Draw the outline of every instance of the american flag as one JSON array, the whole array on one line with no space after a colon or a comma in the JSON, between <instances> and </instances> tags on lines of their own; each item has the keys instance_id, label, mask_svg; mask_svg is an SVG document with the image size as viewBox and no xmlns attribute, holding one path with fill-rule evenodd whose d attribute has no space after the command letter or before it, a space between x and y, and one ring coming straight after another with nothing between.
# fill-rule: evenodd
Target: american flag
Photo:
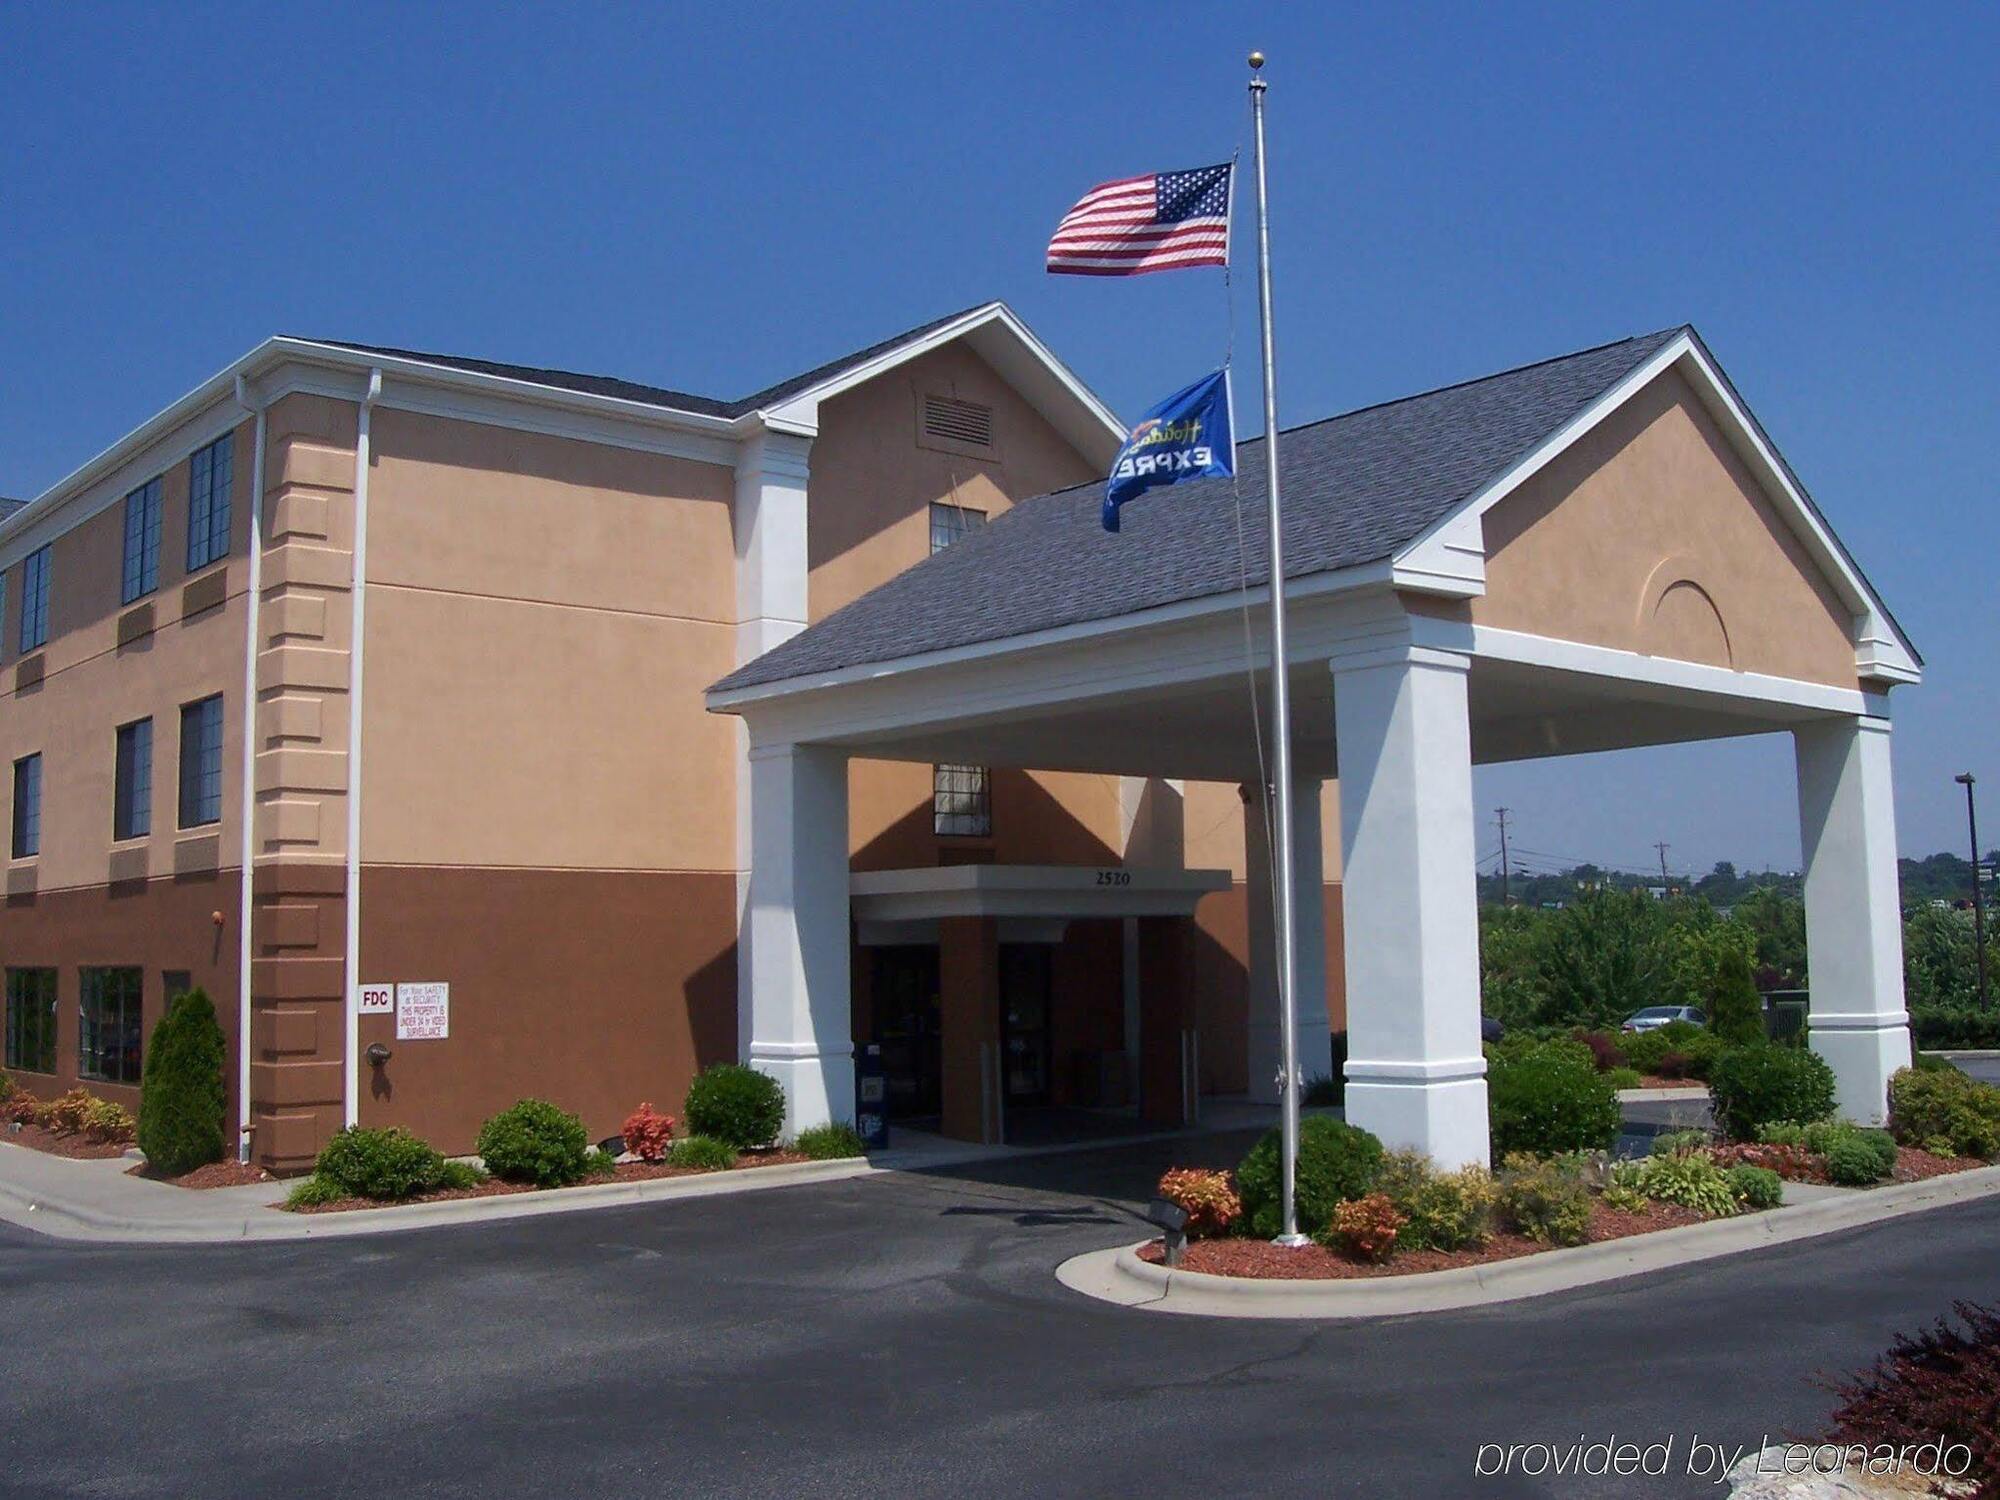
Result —
<instances>
[{"instance_id":1,"label":"american flag","mask_svg":"<svg viewBox=\"0 0 2000 1500\"><path fill-rule=\"evenodd\" d=\"M1198 266L1228 264L1230 194L1234 164L1223 164L1114 181L1094 187L1061 219L1047 251L1046 269L1055 274L1128 275Z\"/></svg>"}]
</instances>

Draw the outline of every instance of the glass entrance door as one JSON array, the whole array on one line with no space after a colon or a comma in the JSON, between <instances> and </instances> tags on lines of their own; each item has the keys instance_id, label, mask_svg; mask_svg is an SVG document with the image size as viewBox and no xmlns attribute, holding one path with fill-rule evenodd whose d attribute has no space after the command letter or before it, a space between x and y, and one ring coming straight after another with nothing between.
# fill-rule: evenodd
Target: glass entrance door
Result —
<instances>
[{"instance_id":1,"label":"glass entrance door","mask_svg":"<svg viewBox=\"0 0 2000 1500\"><path fill-rule=\"evenodd\" d=\"M933 946L897 946L872 949L874 1041L880 1046L889 1115L896 1119L939 1115L942 1077L938 949Z\"/></svg>"},{"instance_id":2,"label":"glass entrance door","mask_svg":"<svg viewBox=\"0 0 2000 1500\"><path fill-rule=\"evenodd\" d=\"M1051 1065L1051 1036L1050 1019L1052 947L1044 944L1001 944L999 950L999 970L1001 1013L1001 1042L1005 1064L1006 1098L1009 1105L1048 1103Z\"/></svg>"}]
</instances>

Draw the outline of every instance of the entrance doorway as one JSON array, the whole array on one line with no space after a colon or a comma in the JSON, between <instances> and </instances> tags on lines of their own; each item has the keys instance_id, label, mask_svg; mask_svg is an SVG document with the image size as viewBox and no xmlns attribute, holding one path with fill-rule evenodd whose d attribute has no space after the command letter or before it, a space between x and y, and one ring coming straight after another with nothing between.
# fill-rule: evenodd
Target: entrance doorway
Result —
<instances>
[{"instance_id":1,"label":"entrance doorway","mask_svg":"<svg viewBox=\"0 0 2000 1500\"><path fill-rule=\"evenodd\" d=\"M940 1012L939 951L934 945L883 946L872 951L872 976L875 1041L880 1047L889 1116L899 1119L937 1116L942 1108L942 1059Z\"/></svg>"},{"instance_id":2,"label":"entrance doorway","mask_svg":"<svg viewBox=\"0 0 2000 1500\"><path fill-rule=\"evenodd\" d=\"M1051 999L1052 947L1046 944L1003 943L998 947L1002 1050L1008 1107L1049 1103L1051 1064Z\"/></svg>"}]
</instances>

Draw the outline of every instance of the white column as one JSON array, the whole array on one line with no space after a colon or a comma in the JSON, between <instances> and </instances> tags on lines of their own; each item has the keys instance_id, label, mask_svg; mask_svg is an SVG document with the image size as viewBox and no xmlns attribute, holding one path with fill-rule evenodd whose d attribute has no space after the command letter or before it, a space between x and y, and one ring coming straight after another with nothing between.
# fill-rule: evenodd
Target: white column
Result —
<instances>
[{"instance_id":1,"label":"white column","mask_svg":"<svg viewBox=\"0 0 2000 1500\"><path fill-rule=\"evenodd\" d=\"M1467 691L1468 658L1453 653L1399 643L1334 661L1335 711L1343 829L1343 889L1349 1052L1345 1118L1377 1135L1387 1147L1422 1149L1444 1168L1486 1163L1489 1155L1487 1100L1480 1030L1478 941Z\"/></svg>"},{"instance_id":2,"label":"white column","mask_svg":"<svg viewBox=\"0 0 2000 1500\"><path fill-rule=\"evenodd\" d=\"M731 521L735 554L735 665L744 665L801 631L807 623L809 566L807 533L810 436L764 429L745 440L737 451ZM747 931L752 835L748 728L739 717L736 724L736 866L738 925L738 1051L743 1056L750 1043L752 994L748 976Z\"/></svg>"},{"instance_id":3,"label":"white column","mask_svg":"<svg viewBox=\"0 0 2000 1500\"><path fill-rule=\"evenodd\" d=\"M1901 919L1891 774L1890 723L1886 718L1854 717L1813 724L1794 731L1803 847L1810 996L1810 1041L1836 1073L1837 1107L1843 1116L1863 1124L1879 1124L1886 1118L1887 1082L1894 1070L1911 1065L1911 1049L1904 998Z\"/></svg>"},{"instance_id":4,"label":"white column","mask_svg":"<svg viewBox=\"0 0 2000 1500\"><path fill-rule=\"evenodd\" d=\"M1331 1073L1330 1025L1326 1001L1327 990L1322 825L1323 782L1317 777L1294 776L1294 909L1296 1042L1300 1077L1306 1082Z\"/></svg>"},{"instance_id":5,"label":"white column","mask_svg":"<svg viewBox=\"0 0 2000 1500\"><path fill-rule=\"evenodd\" d=\"M855 1118L850 980L847 758L844 753L820 747L776 744L753 747L750 753L752 852L746 941L739 945L739 974L750 990L750 1064L778 1079L786 1094L785 1139L791 1139L801 1127Z\"/></svg>"},{"instance_id":6,"label":"white column","mask_svg":"<svg viewBox=\"0 0 2000 1500\"><path fill-rule=\"evenodd\" d=\"M1239 786L1244 822L1246 903L1247 1009L1246 1073L1248 1098L1261 1103L1278 1103L1277 1080L1281 1070L1282 1044L1277 985L1273 904L1272 858L1267 798L1261 785L1249 781Z\"/></svg>"}]
</instances>

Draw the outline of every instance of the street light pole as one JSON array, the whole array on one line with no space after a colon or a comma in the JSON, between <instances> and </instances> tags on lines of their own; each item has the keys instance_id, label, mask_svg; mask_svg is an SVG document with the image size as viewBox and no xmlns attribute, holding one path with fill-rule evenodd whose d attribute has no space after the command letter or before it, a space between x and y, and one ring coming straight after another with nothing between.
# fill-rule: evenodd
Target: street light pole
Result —
<instances>
[{"instance_id":1,"label":"street light pole","mask_svg":"<svg viewBox=\"0 0 2000 1500\"><path fill-rule=\"evenodd\" d=\"M1989 1004L1986 946L1980 871L1980 855L1977 835L1974 796L1975 777L1969 772L1958 774L1954 779L1965 787L1972 862L1972 887L1979 1004L1983 1009Z\"/></svg>"}]
</instances>

